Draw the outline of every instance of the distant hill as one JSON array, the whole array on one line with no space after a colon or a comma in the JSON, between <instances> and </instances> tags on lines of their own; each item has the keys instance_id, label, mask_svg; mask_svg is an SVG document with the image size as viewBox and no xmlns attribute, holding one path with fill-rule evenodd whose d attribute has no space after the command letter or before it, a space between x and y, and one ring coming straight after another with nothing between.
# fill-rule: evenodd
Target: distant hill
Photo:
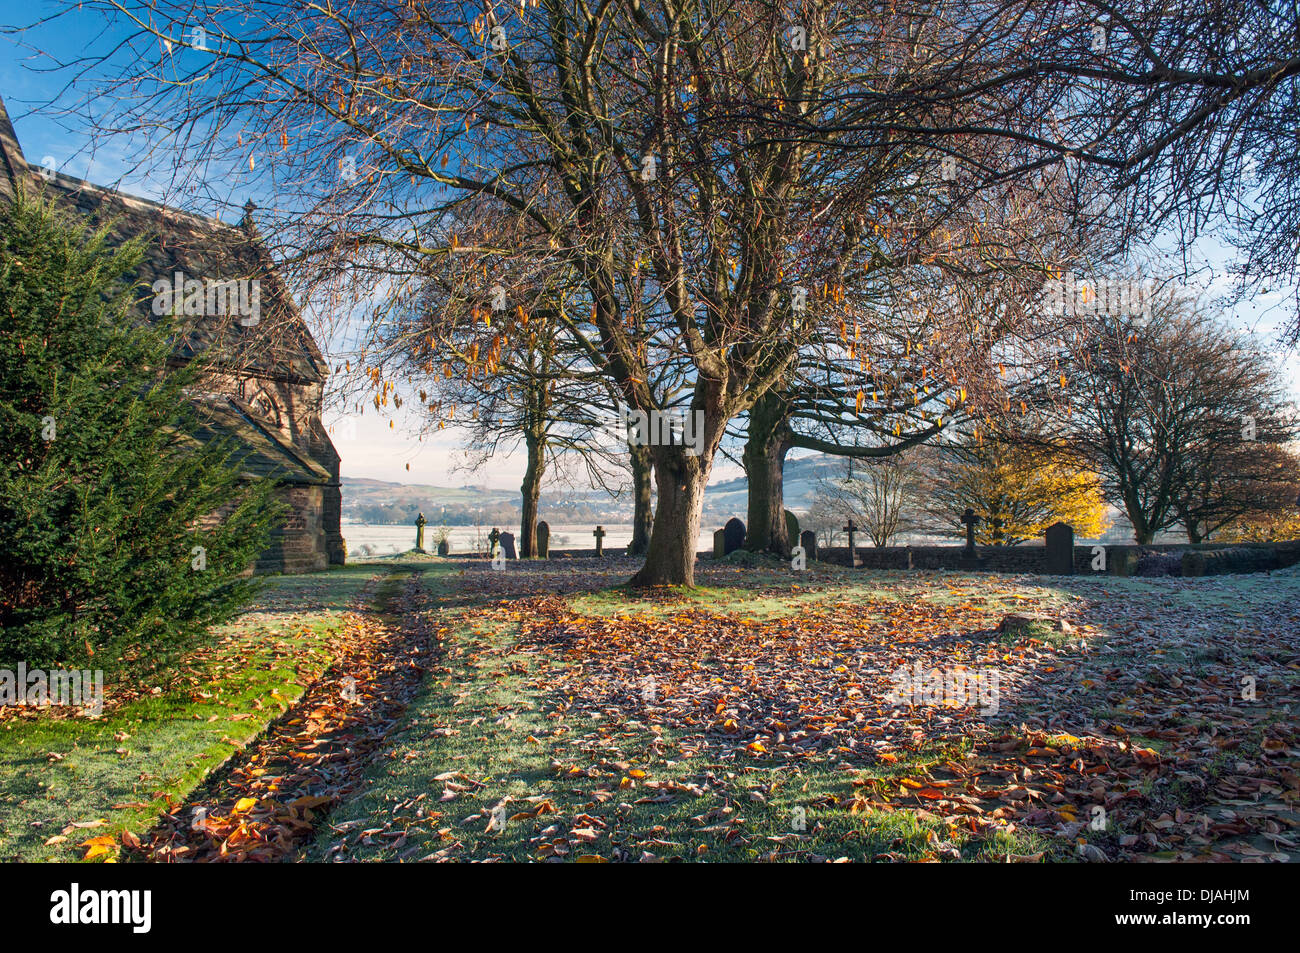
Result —
<instances>
[{"instance_id":1,"label":"distant hill","mask_svg":"<svg viewBox=\"0 0 1300 953\"><path fill-rule=\"evenodd\" d=\"M349 503L360 504L386 504L415 503L427 506L463 503L478 505L495 502L518 502L518 490L504 489L492 489L480 486L445 487L425 484L404 484L365 478L342 477L341 481L343 492L345 511Z\"/></svg>"},{"instance_id":2,"label":"distant hill","mask_svg":"<svg viewBox=\"0 0 1300 953\"><path fill-rule=\"evenodd\" d=\"M419 511L433 524L468 525L475 522L502 521L519 516L520 491L468 485L457 487L398 483L366 478L342 477L343 519L371 523L409 523ZM631 522L631 503L628 496L616 501L601 490L576 491L568 488L543 493L541 506L549 519L564 521L602 520L613 523ZM818 454L787 460L784 473L785 507L800 512L807 509L820 479L833 478L844 473L844 462ZM705 495L704 513L710 522L732 516L745 517L747 506L747 480L744 476L709 486Z\"/></svg>"},{"instance_id":3,"label":"distant hill","mask_svg":"<svg viewBox=\"0 0 1300 953\"><path fill-rule=\"evenodd\" d=\"M405 484L366 478L342 477L342 516L347 521L381 524L410 524L419 512L433 525L470 525L517 520L519 512L520 495L519 490L468 485L451 487L423 484ZM562 501L557 494L543 493L543 503L548 519L564 521L594 521L620 522L629 521L630 504L625 501L613 501L602 491L576 492L565 489Z\"/></svg>"},{"instance_id":4,"label":"distant hill","mask_svg":"<svg viewBox=\"0 0 1300 953\"><path fill-rule=\"evenodd\" d=\"M796 512L803 512L808 508L820 480L837 478L845 473L844 461L819 454L795 458L787 458L783 473L783 489L786 508ZM747 478L743 477L709 486L705 495L705 513L713 516L737 516L743 520L747 509Z\"/></svg>"}]
</instances>

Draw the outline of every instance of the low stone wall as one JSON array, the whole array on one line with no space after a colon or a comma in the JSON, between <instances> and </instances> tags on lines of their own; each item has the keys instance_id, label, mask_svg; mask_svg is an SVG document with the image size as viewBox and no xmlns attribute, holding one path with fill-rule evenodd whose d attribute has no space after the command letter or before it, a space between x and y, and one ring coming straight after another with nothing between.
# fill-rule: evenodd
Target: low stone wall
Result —
<instances>
[{"instance_id":1,"label":"low stone wall","mask_svg":"<svg viewBox=\"0 0 1300 953\"><path fill-rule=\"evenodd\" d=\"M1131 544L1104 545L1106 573L1128 575L1142 552L1176 553L1219 550L1227 548L1275 550L1277 554L1276 569L1300 563L1300 540L1274 543L1254 543L1154 544L1143 546ZM944 546L857 547L859 565L865 568L886 569L930 569L960 570L972 568L963 564L964 545ZM977 571L1017 573L1047 573L1046 546L1039 544L1023 544L1009 547L976 547L980 562ZM1075 545L1074 564L1076 574L1091 574L1095 554L1093 545ZM849 565L847 546L819 550L818 557L822 561L842 565Z\"/></svg>"},{"instance_id":2,"label":"low stone wall","mask_svg":"<svg viewBox=\"0 0 1300 953\"><path fill-rule=\"evenodd\" d=\"M1130 544L1105 545L1107 574L1131 575L1140 554L1154 552L1179 554L1190 551L1213 551L1228 548L1273 550L1277 553L1276 564L1269 568L1284 568L1300 562L1300 541L1261 543L1156 544L1141 546ZM963 564L963 545L945 546L858 547L859 565L864 568L894 570L971 570ZM1047 570L1046 547L1040 543L1007 547L977 547L981 562L974 571L1045 574ZM1074 550L1075 573L1081 575L1093 574L1094 545L1075 545ZM551 550L551 560L588 559L596 557L595 548ZM819 550L818 560L848 566L848 548L842 546ZM625 557L626 546L606 548L604 558ZM459 558L487 558L483 553L451 553ZM699 552L698 559L712 559L712 552Z\"/></svg>"}]
</instances>

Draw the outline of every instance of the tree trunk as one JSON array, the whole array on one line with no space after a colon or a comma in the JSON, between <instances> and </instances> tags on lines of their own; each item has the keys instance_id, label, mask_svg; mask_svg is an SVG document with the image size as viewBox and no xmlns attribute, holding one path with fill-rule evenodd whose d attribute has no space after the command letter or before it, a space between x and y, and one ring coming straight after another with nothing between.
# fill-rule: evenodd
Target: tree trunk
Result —
<instances>
[{"instance_id":1,"label":"tree trunk","mask_svg":"<svg viewBox=\"0 0 1300 953\"><path fill-rule=\"evenodd\" d=\"M759 399L750 412L748 435L742 459L747 474L748 492L748 506L745 548L752 551L767 551L785 558L789 556L791 542L787 536L783 491L783 461L791 445L792 434L789 428L786 404L780 397L770 392Z\"/></svg>"},{"instance_id":2,"label":"tree trunk","mask_svg":"<svg viewBox=\"0 0 1300 953\"><path fill-rule=\"evenodd\" d=\"M527 462L521 489L522 500L519 554L520 558L533 558L536 550L536 527L539 505L540 489L545 467L545 438L537 434L524 434L527 448Z\"/></svg>"},{"instance_id":3,"label":"tree trunk","mask_svg":"<svg viewBox=\"0 0 1300 953\"><path fill-rule=\"evenodd\" d=\"M693 586L697 541L701 520L704 491L710 472L717 441L706 438L704 451L698 456L689 456L681 446L662 446L653 448L654 470L657 492L657 501L645 563L628 584L635 588L669 585Z\"/></svg>"},{"instance_id":4,"label":"tree trunk","mask_svg":"<svg viewBox=\"0 0 1300 953\"><path fill-rule=\"evenodd\" d=\"M1209 521L1199 519L1192 508L1195 501L1189 501L1184 498L1177 501L1175 510L1178 515L1179 520L1183 525L1189 543L1195 545L1204 541L1209 534L1206 528Z\"/></svg>"},{"instance_id":5,"label":"tree trunk","mask_svg":"<svg viewBox=\"0 0 1300 953\"><path fill-rule=\"evenodd\" d=\"M1124 509L1133 528L1135 540L1138 545L1147 545L1151 543L1155 534L1135 493L1127 489L1123 494Z\"/></svg>"},{"instance_id":6,"label":"tree trunk","mask_svg":"<svg viewBox=\"0 0 1300 953\"><path fill-rule=\"evenodd\" d=\"M648 549L652 526L652 502L653 460L649 448L644 446L630 446L629 449L634 491L634 506L632 540L628 548L628 555L633 556L645 555Z\"/></svg>"}]
</instances>

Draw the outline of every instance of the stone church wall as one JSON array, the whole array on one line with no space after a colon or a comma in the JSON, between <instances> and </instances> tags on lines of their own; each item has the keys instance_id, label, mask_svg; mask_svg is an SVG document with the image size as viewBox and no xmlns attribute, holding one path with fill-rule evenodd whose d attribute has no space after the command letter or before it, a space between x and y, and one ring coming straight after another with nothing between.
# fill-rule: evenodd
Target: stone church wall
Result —
<instances>
[{"instance_id":1,"label":"stone church wall","mask_svg":"<svg viewBox=\"0 0 1300 953\"><path fill-rule=\"evenodd\" d=\"M272 544L255 563L254 571L261 572L305 573L325 570L330 563L324 528L324 499L325 487L312 485L290 485L278 488L274 498L290 507L283 526L272 533Z\"/></svg>"}]
</instances>

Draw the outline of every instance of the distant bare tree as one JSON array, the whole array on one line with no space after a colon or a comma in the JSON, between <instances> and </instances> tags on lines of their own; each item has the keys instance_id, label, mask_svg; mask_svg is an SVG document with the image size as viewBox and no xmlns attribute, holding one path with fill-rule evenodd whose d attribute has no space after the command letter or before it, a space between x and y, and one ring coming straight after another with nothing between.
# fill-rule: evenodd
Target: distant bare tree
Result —
<instances>
[{"instance_id":1,"label":"distant bare tree","mask_svg":"<svg viewBox=\"0 0 1300 953\"><path fill-rule=\"evenodd\" d=\"M1286 403L1276 366L1239 332L1232 331L1187 298L1169 294L1156 303L1151 319L1098 317L1095 333L1081 351L1062 358L1061 391L1036 404L1033 414L1046 427L1053 445L1061 445L1083 466L1101 475L1109 498L1127 513L1138 543L1150 543L1156 534L1182 521L1194 542L1247 509L1249 497L1269 492L1276 482L1272 455L1262 448L1287 442L1296 435L1294 410Z\"/></svg>"},{"instance_id":2,"label":"distant bare tree","mask_svg":"<svg viewBox=\"0 0 1300 953\"><path fill-rule=\"evenodd\" d=\"M915 450L865 461L840 479L823 481L817 492L824 495L829 509L838 511L840 521L852 516L876 546L889 546L901 534L909 532L918 526L918 501L916 496L922 485Z\"/></svg>"}]
</instances>

